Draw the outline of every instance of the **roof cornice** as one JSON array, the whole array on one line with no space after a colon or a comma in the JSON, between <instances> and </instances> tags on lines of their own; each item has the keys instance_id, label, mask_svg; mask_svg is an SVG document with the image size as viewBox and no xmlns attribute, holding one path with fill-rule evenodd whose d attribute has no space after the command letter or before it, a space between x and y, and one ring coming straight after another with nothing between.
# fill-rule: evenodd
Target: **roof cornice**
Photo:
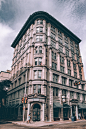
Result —
<instances>
[{"instance_id":1,"label":"roof cornice","mask_svg":"<svg viewBox=\"0 0 86 129\"><path fill-rule=\"evenodd\" d=\"M11 47L15 48L18 43L27 30L30 26L30 25L34 23L35 20L39 18L44 19L48 22L52 24L53 26L57 28L61 31L66 35L76 42L76 43L80 43L81 41L79 38L68 29L53 17L49 14L43 11L40 11L36 12L31 15L30 16L27 20L23 27L22 28L13 42L11 46Z\"/></svg>"}]
</instances>

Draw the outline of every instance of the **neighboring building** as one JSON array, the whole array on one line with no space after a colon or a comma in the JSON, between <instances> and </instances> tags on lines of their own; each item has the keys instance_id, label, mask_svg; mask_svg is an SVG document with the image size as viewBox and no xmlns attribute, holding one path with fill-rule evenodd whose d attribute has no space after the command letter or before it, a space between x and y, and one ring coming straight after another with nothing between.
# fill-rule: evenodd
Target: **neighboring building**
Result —
<instances>
[{"instance_id":1,"label":"neighboring building","mask_svg":"<svg viewBox=\"0 0 86 129\"><path fill-rule=\"evenodd\" d=\"M9 70L5 71L1 71L0 74L0 81L5 80L9 80L11 77L11 71Z\"/></svg>"},{"instance_id":2,"label":"neighboring building","mask_svg":"<svg viewBox=\"0 0 86 129\"><path fill-rule=\"evenodd\" d=\"M10 107L15 107L16 111L15 114L19 117L23 118L22 115L23 107L22 109L21 99L23 96L27 94L28 98L28 102L26 105L27 109L28 108L26 111L27 116L30 112L33 121L41 121L50 120L50 121L62 119L67 119L71 118L72 115L76 115L76 116L78 120L78 113L81 113L82 117L86 111L86 86L85 81L82 61L80 53L79 44L81 40L76 36L69 30L54 18L52 16L45 12L40 11L32 14L28 19L24 25L14 41L11 46L14 48L14 52L12 61L11 78L12 84L8 92L7 105L12 106ZM81 84L77 86L73 86L75 81L79 82L80 80ZM11 108L12 112L13 112L13 108ZM26 86L26 90L25 92L25 88Z\"/></svg>"}]
</instances>

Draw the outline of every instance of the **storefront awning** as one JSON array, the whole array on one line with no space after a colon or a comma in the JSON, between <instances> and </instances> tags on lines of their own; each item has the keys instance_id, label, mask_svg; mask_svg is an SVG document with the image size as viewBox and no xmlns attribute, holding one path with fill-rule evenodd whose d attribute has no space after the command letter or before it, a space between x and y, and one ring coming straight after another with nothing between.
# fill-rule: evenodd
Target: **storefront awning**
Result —
<instances>
[{"instance_id":1,"label":"storefront awning","mask_svg":"<svg viewBox=\"0 0 86 129\"><path fill-rule=\"evenodd\" d=\"M86 104L79 104L79 109L86 109Z\"/></svg>"},{"instance_id":2,"label":"storefront awning","mask_svg":"<svg viewBox=\"0 0 86 129\"><path fill-rule=\"evenodd\" d=\"M63 106L63 108L72 108L66 103L64 103Z\"/></svg>"},{"instance_id":3,"label":"storefront awning","mask_svg":"<svg viewBox=\"0 0 86 129\"><path fill-rule=\"evenodd\" d=\"M53 108L63 108L63 106L58 102L54 102L53 104Z\"/></svg>"}]
</instances>

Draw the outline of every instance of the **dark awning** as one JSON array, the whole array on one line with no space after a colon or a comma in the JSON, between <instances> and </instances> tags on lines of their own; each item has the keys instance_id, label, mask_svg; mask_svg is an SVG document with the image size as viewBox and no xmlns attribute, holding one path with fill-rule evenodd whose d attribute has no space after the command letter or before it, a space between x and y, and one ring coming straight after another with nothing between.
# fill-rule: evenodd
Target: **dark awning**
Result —
<instances>
[{"instance_id":1,"label":"dark awning","mask_svg":"<svg viewBox=\"0 0 86 129\"><path fill-rule=\"evenodd\" d=\"M63 106L63 108L72 108L66 103L64 103Z\"/></svg>"},{"instance_id":2,"label":"dark awning","mask_svg":"<svg viewBox=\"0 0 86 129\"><path fill-rule=\"evenodd\" d=\"M53 104L53 108L63 108L63 106L58 102L54 102Z\"/></svg>"},{"instance_id":3,"label":"dark awning","mask_svg":"<svg viewBox=\"0 0 86 129\"><path fill-rule=\"evenodd\" d=\"M79 107L79 109L86 109L86 104L81 104L80 102Z\"/></svg>"}]
</instances>

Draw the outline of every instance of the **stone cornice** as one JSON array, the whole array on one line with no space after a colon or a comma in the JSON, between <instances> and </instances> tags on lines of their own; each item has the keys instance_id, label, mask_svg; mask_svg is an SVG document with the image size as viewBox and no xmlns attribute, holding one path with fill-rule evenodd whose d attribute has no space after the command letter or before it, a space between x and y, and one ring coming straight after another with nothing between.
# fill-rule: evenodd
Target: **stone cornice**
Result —
<instances>
[{"instance_id":1,"label":"stone cornice","mask_svg":"<svg viewBox=\"0 0 86 129\"><path fill-rule=\"evenodd\" d=\"M46 21L47 22L53 24L51 25L55 25L53 26L59 29L69 37L71 37L71 39L78 43L80 43L81 40L68 29L53 17L49 14L43 11L39 11L37 12L36 12L31 15L30 16L27 20L23 27L22 28L13 42L11 46L11 47L15 48L19 41L25 33L32 23L33 25L34 23L34 21L39 18L41 19L45 19Z\"/></svg>"}]
</instances>

